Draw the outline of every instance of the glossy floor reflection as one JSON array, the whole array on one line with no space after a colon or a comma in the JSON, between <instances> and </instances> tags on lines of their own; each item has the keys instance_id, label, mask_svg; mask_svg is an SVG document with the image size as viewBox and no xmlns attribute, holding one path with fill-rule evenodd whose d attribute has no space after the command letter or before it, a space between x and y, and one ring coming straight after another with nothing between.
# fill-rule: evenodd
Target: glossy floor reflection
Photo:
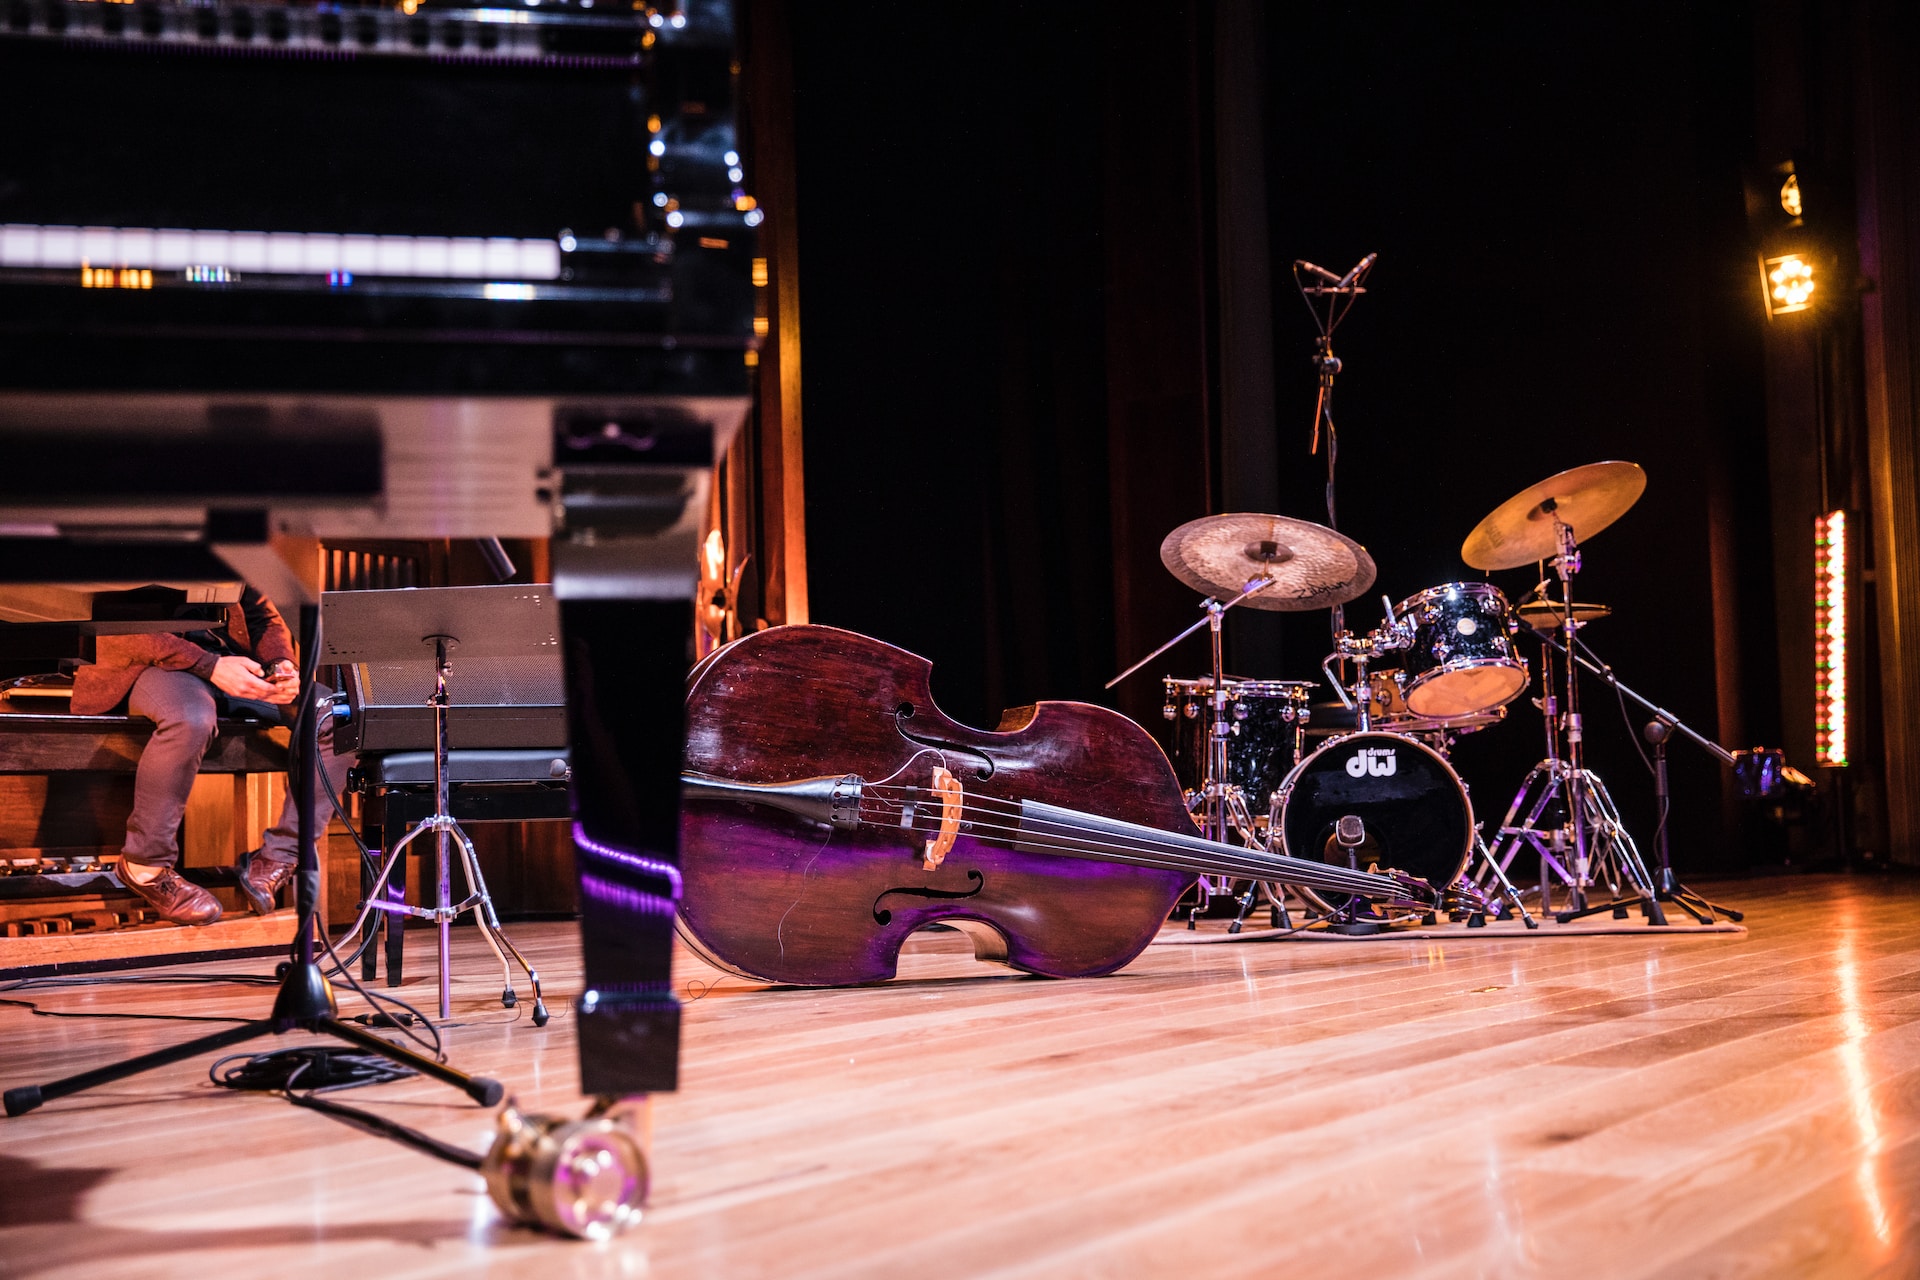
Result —
<instances>
[{"instance_id":1,"label":"glossy floor reflection","mask_svg":"<svg viewBox=\"0 0 1920 1280\"><path fill-rule=\"evenodd\" d=\"M500 1224L473 1176L272 1100L214 1093L200 1068L181 1066L0 1123L0 1276L262 1274L669 1276L1255 1275L1311 1269L1382 1276L1920 1275L1920 886L1879 880L1798 879L1713 886L1713 895L1749 909L1749 935L1154 948L1117 976L1074 983L1028 979L975 963L953 933L916 938L896 983L846 991L766 990L680 958L688 1010L682 1089L655 1108L655 1203L641 1231L605 1246L556 1242ZM533 1108L576 1108L571 1018L539 1030L493 1003L498 981L467 937L450 1046L456 1064L500 1076ZM59 1074L206 1029L189 1024L55 1020L0 1006L0 1084ZM27 992L45 1008L250 1013L259 997L245 989L141 985ZM489 1116L417 1080L352 1095L453 1142L482 1147ZM520 925L553 992L569 995L578 973L570 928Z\"/></svg>"}]
</instances>

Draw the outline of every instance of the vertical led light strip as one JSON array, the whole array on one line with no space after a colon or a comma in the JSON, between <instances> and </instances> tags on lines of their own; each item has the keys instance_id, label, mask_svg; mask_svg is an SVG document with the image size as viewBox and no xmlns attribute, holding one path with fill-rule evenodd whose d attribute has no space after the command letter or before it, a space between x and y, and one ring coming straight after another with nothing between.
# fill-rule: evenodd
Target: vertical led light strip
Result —
<instances>
[{"instance_id":1,"label":"vertical led light strip","mask_svg":"<svg viewBox=\"0 0 1920 1280\"><path fill-rule=\"evenodd\" d=\"M1815 752L1818 765L1846 766L1848 753L1847 688L1847 559L1846 512L1838 509L1815 519Z\"/></svg>"}]
</instances>

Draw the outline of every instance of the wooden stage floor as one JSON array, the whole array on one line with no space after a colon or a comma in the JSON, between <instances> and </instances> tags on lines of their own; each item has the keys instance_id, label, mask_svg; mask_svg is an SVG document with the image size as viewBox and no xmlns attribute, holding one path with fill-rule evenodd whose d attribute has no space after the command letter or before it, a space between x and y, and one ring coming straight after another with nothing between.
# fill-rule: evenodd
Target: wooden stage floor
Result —
<instances>
[{"instance_id":1,"label":"wooden stage floor","mask_svg":"<svg viewBox=\"0 0 1920 1280\"><path fill-rule=\"evenodd\" d=\"M681 1090L655 1106L655 1195L647 1224L610 1244L565 1243L501 1224L474 1176L276 1100L212 1090L203 1064L178 1066L0 1122L0 1276L801 1277L810 1276L1916 1276L1920 1262L1920 884L1837 877L1712 885L1713 894L1749 909L1750 935L1155 947L1122 974L1091 981L1038 981L975 963L956 934L922 935L894 984L848 991L765 990L680 958L688 1004ZM497 976L465 930L450 1050L455 1064L502 1078L532 1108L577 1109L573 1018L564 1011L544 1030L497 1007ZM210 1029L186 1023L48 1019L0 1006L0 1085L44 1079ZM252 1014L264 1006L257 988L142 985L16 991L50 1009ZM342 1095L477 1150L487 1142L490 1115L416 1079ZM514 928L536 953L558 1010L579 987L571 925ZM265 963L230 962L195 972L258 972ZM427 1005L432 987L421 979L405 994Z\"/></svg>"}]
</instances>

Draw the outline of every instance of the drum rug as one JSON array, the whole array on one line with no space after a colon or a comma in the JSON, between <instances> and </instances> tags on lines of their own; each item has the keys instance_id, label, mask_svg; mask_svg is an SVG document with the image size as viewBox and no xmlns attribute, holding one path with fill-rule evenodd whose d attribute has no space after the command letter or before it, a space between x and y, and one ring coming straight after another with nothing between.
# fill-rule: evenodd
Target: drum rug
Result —
<instances>
[{"instance_id":1,"label":"drum rug","mask_svg":"<svg viewBox=\"0 0 1920 1280\"><path fill-rule=\"evenodd\" d=\"M1596 916L1563 924L1536 916L1540 927L1530 930L1517 920L1490 921L1483 927L1471 928L1465 922L1398 926L1371 935L1334 933L1318 923L1287 929L1247 929L1237 934L1228 934L1226 921L1203 921L1195 931L1173 923L1165 927L1151 945L1163 946L1204 945L1267 941L1366 943L1413 940L1457 942L1611 936L1659 938L1677 935L1744 936L1748 931L1744 925L1727 922L1700 925L1675 907L1668 907L1668 926L1651 926L1636 913L1628 921Z\"/></svg>"}]
</instances>

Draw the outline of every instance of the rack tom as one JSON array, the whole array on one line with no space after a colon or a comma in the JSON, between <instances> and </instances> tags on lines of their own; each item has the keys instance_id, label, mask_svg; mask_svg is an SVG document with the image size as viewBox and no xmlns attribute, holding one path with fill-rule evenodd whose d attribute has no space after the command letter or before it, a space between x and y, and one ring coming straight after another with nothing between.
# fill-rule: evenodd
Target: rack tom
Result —
<instances>
[{"instance_id":1,"label":"rack tom","mask_svg":"<svg viewBox=\"0 0 1920 1280\"><path fill-rule=\"evenodd\" d=\"M1513 646L1514 619L1508 602L1499 588L1485 582L1456 582L1436 586L1398 603L1395 612L1412 631L1413 644L1402 656L1401 669L1406 709L1415 716L1433 720L1469 716L1503 706L1519 696L1529 684L1528 668Z\"/></svg>"}]
</instances>

